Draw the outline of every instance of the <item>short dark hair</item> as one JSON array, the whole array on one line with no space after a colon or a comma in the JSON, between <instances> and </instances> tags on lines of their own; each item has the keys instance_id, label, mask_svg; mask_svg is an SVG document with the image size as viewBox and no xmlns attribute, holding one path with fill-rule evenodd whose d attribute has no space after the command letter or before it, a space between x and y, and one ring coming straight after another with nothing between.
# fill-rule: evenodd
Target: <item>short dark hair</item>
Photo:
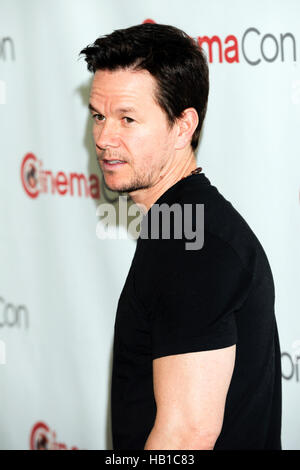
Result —
<instances>
[{"instance_id":1,"label":"short dark hair","mask_svg":"<svg viewBox=\"0 0 300 470\"><path fill-rule=\"evenodd\" d=\"M183 111L189 107L195 108L198 114L199 122L190 142L194 151L198 144L200 133L206 112L209 89L209 74L206 56L198 44L183 31L173 26L154 23L144 23L124 29L116 30L108 35L100 37L92 44L83 49L80 53L85 55L85 59L88 65L88 70L94 73L98 70L113 70L123 68L130 68L134 70L147 70L156 80L157 86L155 96L157 102L165 112L171 128L176 119L180 117Z\"/></svg>"}]
</instances>

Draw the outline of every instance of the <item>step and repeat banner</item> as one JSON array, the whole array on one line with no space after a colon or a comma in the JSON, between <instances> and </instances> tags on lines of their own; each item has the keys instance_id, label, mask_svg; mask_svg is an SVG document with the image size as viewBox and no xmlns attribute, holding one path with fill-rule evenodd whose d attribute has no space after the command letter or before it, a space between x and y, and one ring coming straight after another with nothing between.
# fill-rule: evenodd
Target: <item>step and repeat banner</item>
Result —
<instances>
[{"instance_id":1,"label":"step and repeat banner","mask_svg":"<svg viewBox=\"0 0 300 470\"><path fill-rule=\"evenodd\" d=\"M210 92L207 115L197 155L197 162L211 182L231 202L247 221L263 245L272 268L276 291L276 313L282 351L283 407L282 441L284 449L300 449L300 259L299 244L300 222L300 3L296 0L281 1L189 0L126 0L0 0L0 356L0 449L111 449L110 402L110 384L113 332L117 304L135 249L135 240L129 237L125 221L116 220L115 231L118 236L102 237L101 205L109 203L119 206L119 194L107 190L97 165L87 105L92 77L78 52L99 36L149 20L179 27L197 40L207 54L210 71ZM121 203L131 205L125 196Z\"/></svg>"}]
</instances>

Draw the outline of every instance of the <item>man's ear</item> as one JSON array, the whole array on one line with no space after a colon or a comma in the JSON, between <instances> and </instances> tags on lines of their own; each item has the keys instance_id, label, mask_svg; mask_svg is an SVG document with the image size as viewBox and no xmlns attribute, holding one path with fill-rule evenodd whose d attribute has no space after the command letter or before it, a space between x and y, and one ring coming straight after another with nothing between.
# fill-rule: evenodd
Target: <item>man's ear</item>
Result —
<instances>
[{"instance_id":1,"label":"man's ear","mask_svg":"<svg viewBox=\"0 0 300 470\"><path fill-rule=\"evenodd\" d=\"M179 118L177 118L177 123L178 133L176 138L175 147L178 150L183 148L190 144L193 134L197 127L199 122L198 114L195 108L188 108L184 110Z\"/></svg>"}]
</instances>

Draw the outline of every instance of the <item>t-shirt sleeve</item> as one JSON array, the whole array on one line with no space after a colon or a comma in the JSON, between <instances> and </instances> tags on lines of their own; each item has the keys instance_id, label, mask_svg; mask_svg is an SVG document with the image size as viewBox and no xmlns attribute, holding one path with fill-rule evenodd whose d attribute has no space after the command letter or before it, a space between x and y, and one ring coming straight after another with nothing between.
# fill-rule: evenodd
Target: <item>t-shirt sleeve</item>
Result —
<instances>
[{"instance_id":1,"label":"t-shirt sleeve","mask_svg":"<svg viewBox=\"0 0 300 470\"><path fill-rule=\"evenodd\" d=\"M230 244L218 237L209 233L205 233L204 245L200 250L194 251L176 249L172 243L165 245L164 253L166 265L152 304L151 327L152 358L185 353L224 348L238 343L238 334L236 322L236 314L243 304L251 287L252 273L243 266L239 257Z\"/></svg>"}]
</instances>

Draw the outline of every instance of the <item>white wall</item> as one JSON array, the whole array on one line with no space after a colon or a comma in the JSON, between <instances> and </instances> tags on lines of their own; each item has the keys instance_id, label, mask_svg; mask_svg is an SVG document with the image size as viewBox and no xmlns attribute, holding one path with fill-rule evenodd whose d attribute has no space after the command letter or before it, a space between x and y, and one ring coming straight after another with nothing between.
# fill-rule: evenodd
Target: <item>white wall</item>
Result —
<instances>
[{"instance_id":1,"label":"white wall","mask_svg":"<svg viewBox=\"0 0 300 470\"><path fill-rule=\"evenodd\" d=\"M79 51L101 35L142 22L147 18L181 28L193 37L218 35L223 49L223 62L219 62L217 44L213 48L213 61L209 64L211 85L207 116L198 153L198 162L209 179L235 206L246 219L262 243L270 261L276 288L276 312L283 356L283 443L285 449L299 449L300 416L300 373L297 360L300 356L299 275L299 211L300 47L300 4L296 1L253 1L155 0L114 0L109 2L102 0L0 0L0 271L0 449L29 449L32 432L34 443L43 432L50 446L62 445L84 449L111 449L109 410L109 395L114 318L118 299L135 249L135 240L100 240L96 235L96 206L117 195L109 191L105 198L102 179L95 162L87 105L91 77L83 59L78 60ZM50 173L45 177L49 188L33 198L25 192L21 179L21 164L28 152L35 155L26 161ZM79 194L75 184L72 196L70 183L51 188L51 178L70 179L72 173L90 175L100 184L101 200ZM225 41L230 34L236 37L239 62L226 61L224 51L235 40ZM248 63L261 59L257 66ZM282 42L282 35L290 33Z\"/></svg>"}]
</instances>

